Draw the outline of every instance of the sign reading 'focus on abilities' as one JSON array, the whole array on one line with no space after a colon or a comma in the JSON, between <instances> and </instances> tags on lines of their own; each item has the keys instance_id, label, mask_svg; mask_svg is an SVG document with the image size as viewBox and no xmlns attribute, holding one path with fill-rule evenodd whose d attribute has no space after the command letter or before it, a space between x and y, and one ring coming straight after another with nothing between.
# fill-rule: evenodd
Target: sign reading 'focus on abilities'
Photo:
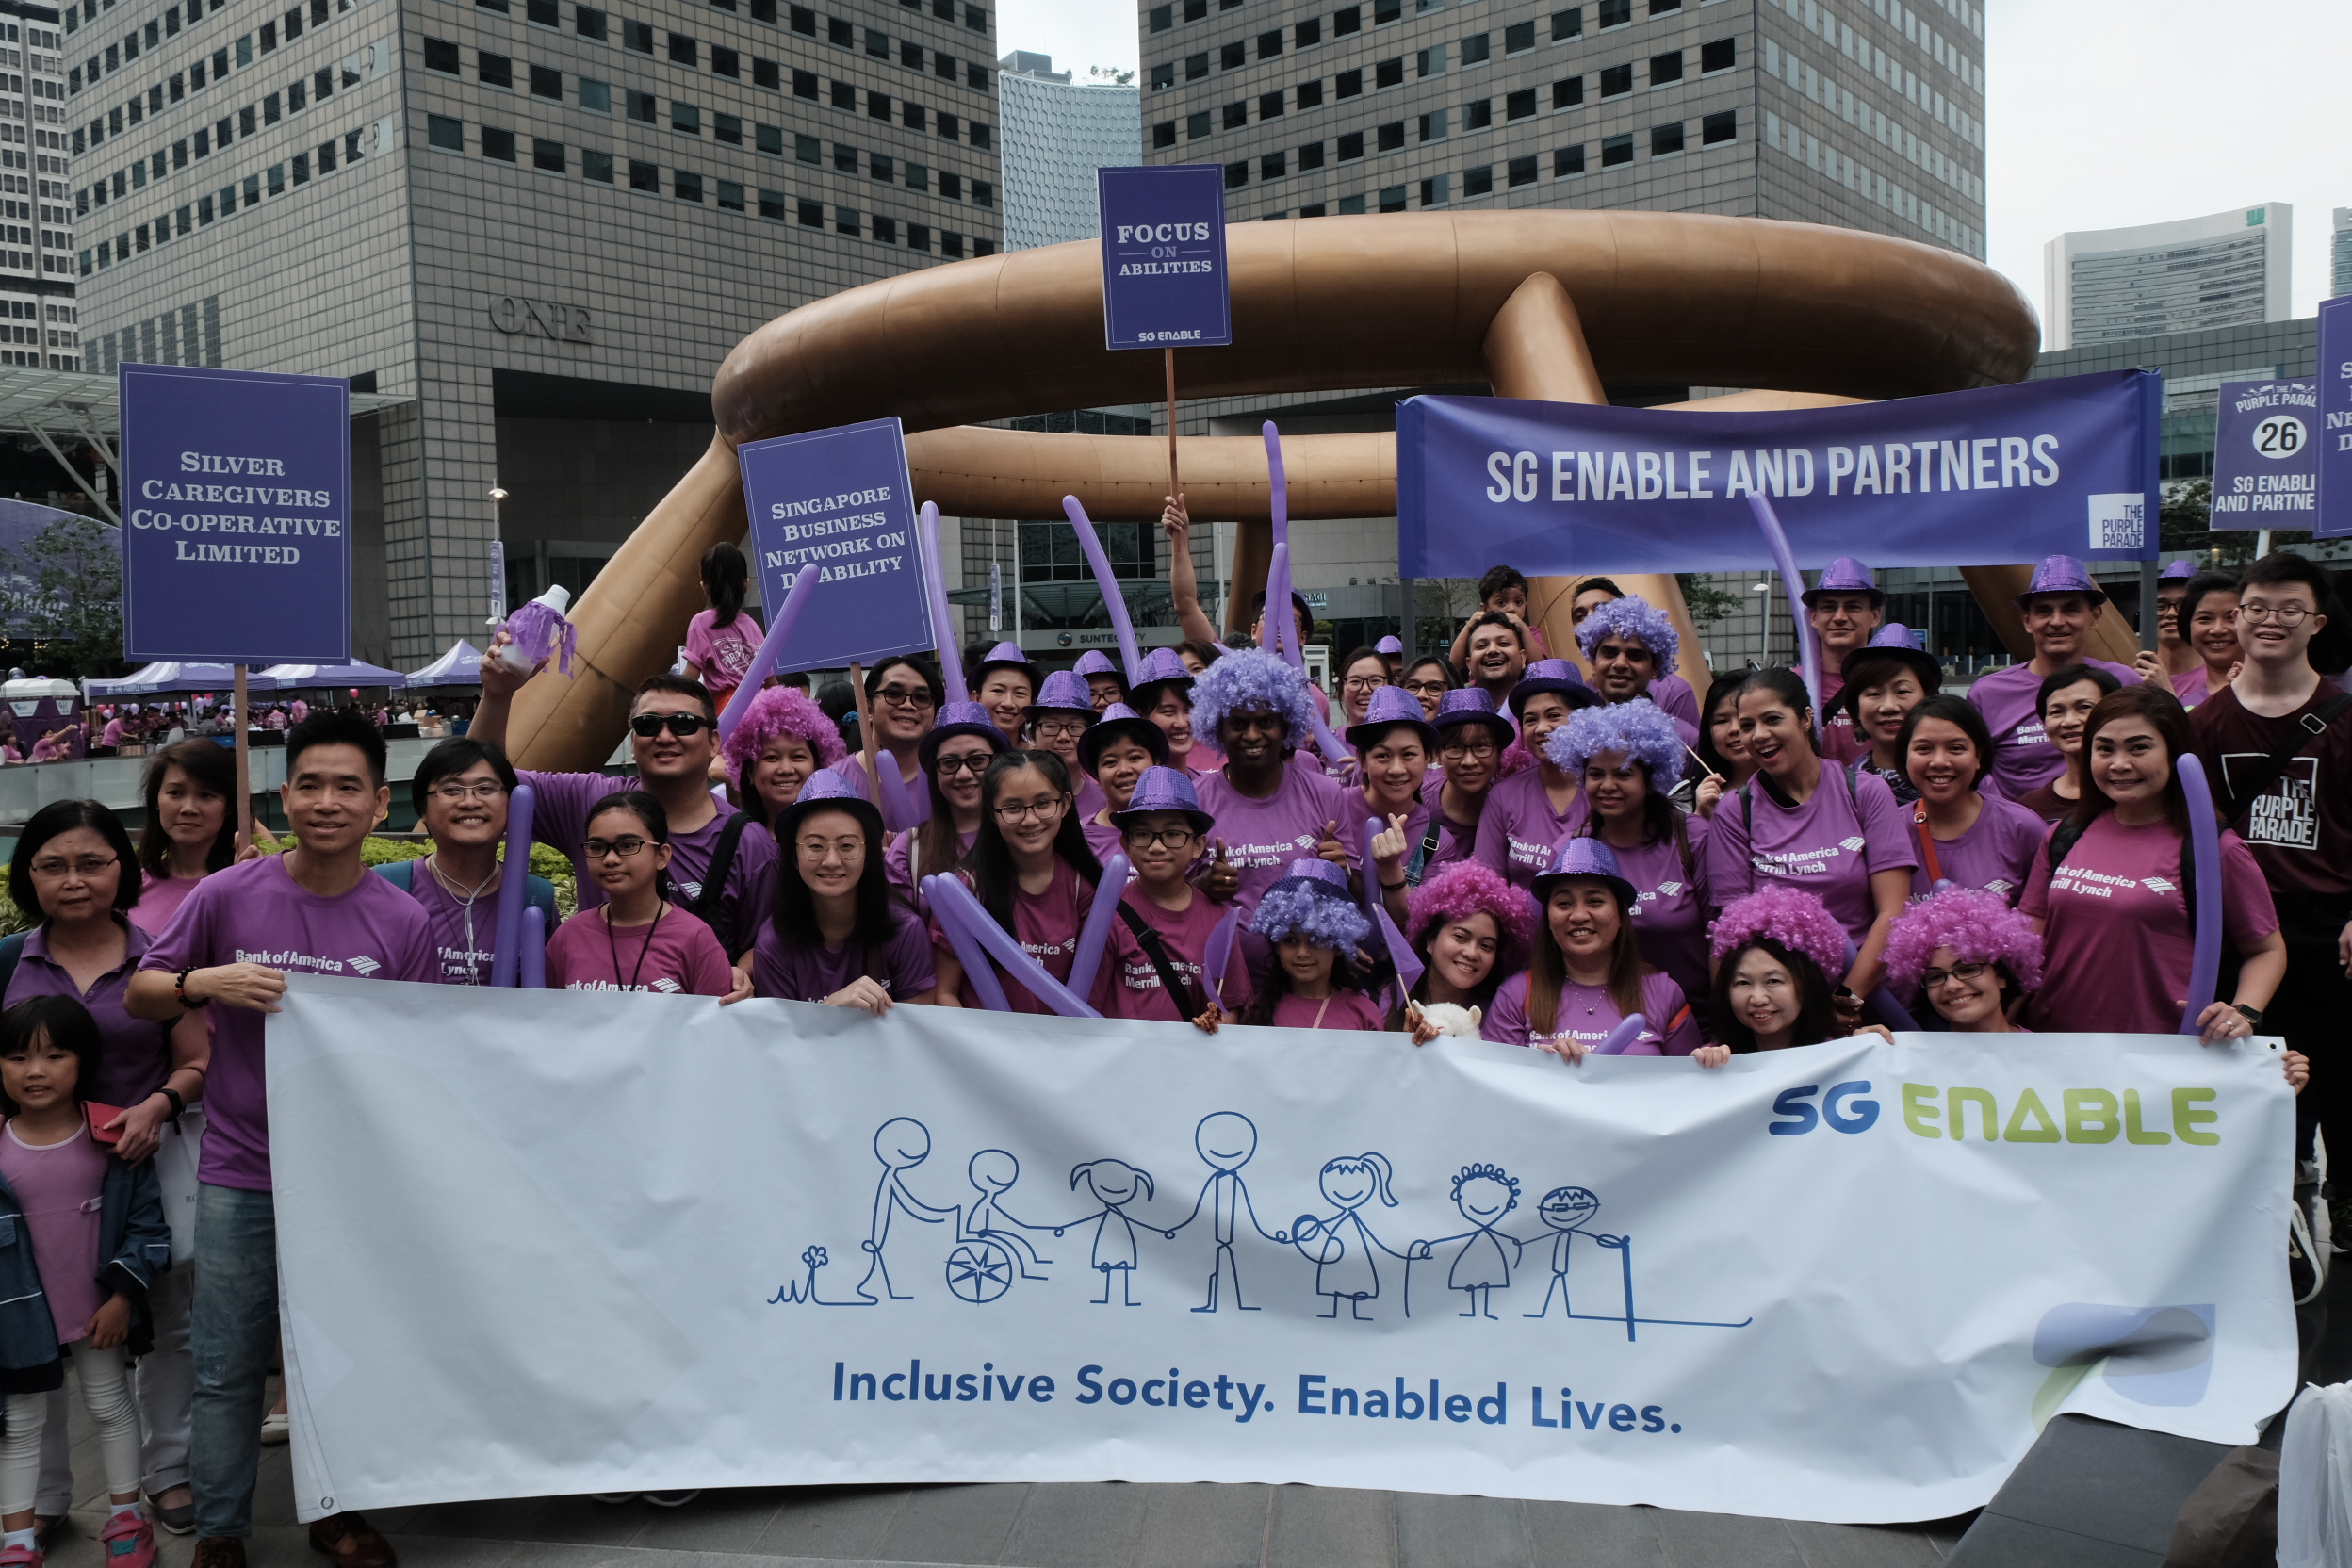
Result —
<instances>
[{"instance_id":1,"label":"sign reading 'focus on abilities'","mask_svg":"<svg viewBox=\"0 0 2352 1568\"><path fill-rule=\"evenodd\" d=\"M1098 169L1106 347L1114 350L1231 345L1232 336L1225 248L1222 170L1216 166L1174 166Z\"/></svg>"}]
</instances>

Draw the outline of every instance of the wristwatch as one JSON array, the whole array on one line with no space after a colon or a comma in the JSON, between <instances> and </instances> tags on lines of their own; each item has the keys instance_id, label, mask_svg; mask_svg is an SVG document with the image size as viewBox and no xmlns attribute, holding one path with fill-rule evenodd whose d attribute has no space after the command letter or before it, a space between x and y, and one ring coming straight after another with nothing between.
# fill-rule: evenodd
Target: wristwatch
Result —
<instances>
[{"instance_id":1,"label":"wristwatch","mask_svg":"<svg viewBox=\"0 0 2352 1568\"><path fill-rule=\"evenodd\" d=\"M2252 1028L2258 1030L2263 1025L2263 1015L2261 1009L2234 1002L2230 1005L2245 1019Z\"/></svg>"}]
</instances>

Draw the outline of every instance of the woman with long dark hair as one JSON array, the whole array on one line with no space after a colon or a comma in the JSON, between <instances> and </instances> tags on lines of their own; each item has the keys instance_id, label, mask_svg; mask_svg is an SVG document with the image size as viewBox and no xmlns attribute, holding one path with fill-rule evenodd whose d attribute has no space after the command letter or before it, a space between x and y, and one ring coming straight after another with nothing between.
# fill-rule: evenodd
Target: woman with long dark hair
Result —
<instances>
[{"instance_id":1,"label":"woman with long dark hair","mask_svg":"<svg viewBox=\"0 0 2352 1568\"><path fill-rule=\"evenodd\" d=\"M2170 692L2151 683L2124 687L2099 700L2086 723L2084 792L2072 817L2054 827L2034 862L2021 909L2044 934L2049 972L2066 983L2046 986L2032 1005L2034 1027L2048 1031L2167 1034L2180 1028L2194 954L2194 923L2187 895L2196 884L2184 853L2191 808L2177 771L2179 759L2193 750L2186 712ZM2251 854L2234 832L2220 831L2223 937L2241 960L2234 997L2209 1004L2196 1021L2208 1043L2246 1037L2262 1024L2262 1015L2286 970L2286 949L2267 883ZM2201 795L2194 809L2212 808Z\"/></svg>"},{"instance_id":2,"label":"woman with long dark hair","mask_svg":"<svg viewBox=\"0 0 2352 1568\"><path fill-rule=\"evenodd\" d=\"M700 561L700 574L709 607L691 618L684 642L688 678L703 683L721 711L751 668L763 635L760 626L743 610L750 579L747 561L736 545L723 541L711 546Z\"/></svg>"},{"instance_id":3,"label":"woman with long dark hair","mask_svg":"<svg viewBox=\"0 0 2352 1568\"><path fill-rule=\"evenodd\" d=\"M1473 861L1452 864L1433 874L1412 890L1402 932L1425 970L1407 999L1408 1004L1450 1004L1476 1011L1482 1021L1503 982L1525 970L1537 915L1531 896L1493 871ZM1435 1029L1415 1021L1409 1010L1391 1019L1392 1027L1413 1029L1417 1042L1435 1037Z\"/></svg>"},{"instance_id":4,"label":"woman with long dark hair","mask_svg":"<svg viewBox=\"0 0 2352 1568\"><path fill-rule=\"evenodd\" d=\"M978 703L947 704L920 744L918 756L930 799L930 813L923 823L901 833L890 846L887 861L890 879L912 893L928 876L952 873L976 841L982 822L981 787L983 775L990 760L1009 748L987 710ZM854 760L841 772L855 789L862 783L862 776L849 773Z\"/></svg>"},{"instance_id":5,"label":"woman with long dark hair","mask_svg":"<svg viewBox=\"0 0 2352 1568\"><path fill-rule=\"evenodd\" d=\"M933 952L923 922L892 895L884 863L882 822L878 810L837 774L819 769L775 819L780 857L773 907L755 945L752 971L756 995L859 1008L878 1016L901 1003L928 1004L937 990Z\"/></svg>"},{"instance_id":6,"label":"woman with long dark hair","mask_svg":"<svg viewBox=\"0 0 2352 1568\"><path fill-rule=\"evenodd\" d=\"M231 864L237 855L234 753L209 741L183 741L162 748L149 758L141 778L145 824L137 861L143 876L129 913L131 923L151 933L160 933L202 878Z\"/></svg>"},{"instance_id":7,"label":"woman with long dark hair","mask_svg":"<svg viewBox=\"0 0 2352 1568\"><path fill-rule=\"evenodd\" d=\"M1480 1031L1488 1040L1552 1050L1572 1065L1579 1062L1624 1021L1639 1013L1644 1025L1624 1054L1701 1055L1702 1066L1717 1066L1727 1054L1705 1049L1685 994L1668 974L1644 968L1634 934L1635 892L1606 843L1581 836L1564 842L1533 888L1541 916L1527 972L1505 981Z\"/></svg>"},{"instance_id":8,"label":"woman with long dark hair","mask_svg":"<svg viewBox=\"0 0 2352 1568\"><path fill-rule=\"evenodd\" d=\"M1030 953L1055 980L1068 982L1075 957L1077 940L1096 894L1102 870L1078 822L1070 777L1058 755L1041 750L1011 750L990 761L982 780L978 836L956 870L989 917ZM977 1008L980 998L935 923L933 937L939 1004ZM1043 1013L1052 1010L993 959L989 959L1014 1012ZM1100 1011L1109 1010L1109 970L1099 968L1088 1002Z\"/></svg>"},{"instance_id":9,"label":"woman with long dark hair","mask_svg":"<svg viewBox=\"0 0 2352 1568\"><path fill-rule=\"evenodd\" d=\"M1708 772L1692 785L1690 798L1695 814L1711 820L1722 794L1744 785L1755 771L1740 730L1738 702L1747 673L1743 670L1719 677L1711 683L1705 699L1699 739L1693 750Z\"/></svg>"}]
</instances>

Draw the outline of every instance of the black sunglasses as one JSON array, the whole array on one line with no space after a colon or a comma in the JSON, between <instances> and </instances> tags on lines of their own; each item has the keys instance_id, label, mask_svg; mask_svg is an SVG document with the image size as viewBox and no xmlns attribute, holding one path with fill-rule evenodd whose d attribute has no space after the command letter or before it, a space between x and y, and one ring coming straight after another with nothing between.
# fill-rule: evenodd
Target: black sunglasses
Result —
<instances>
[{"instance_id":1,"label":"black sunglasses","mask_svg":"<svg viewBox=\"0 0 2352 1568\"><path fill-rule=\"evenodd\" d=\"M630 719L630 729L638 737L650 739L660 734L665 727L676 738L686 739L704 729L716 727L713 721L699 714L680 712L668 714L639 714Z\"/></svg>"}]
</instances>

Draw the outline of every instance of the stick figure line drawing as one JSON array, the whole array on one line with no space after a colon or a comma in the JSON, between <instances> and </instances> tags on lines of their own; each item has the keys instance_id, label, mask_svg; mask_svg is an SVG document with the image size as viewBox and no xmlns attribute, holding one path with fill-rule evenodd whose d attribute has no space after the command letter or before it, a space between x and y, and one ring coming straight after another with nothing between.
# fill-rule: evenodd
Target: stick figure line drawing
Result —
<instances>
[{"instance_id":1,"label":"stick figure line drawing","mask_svg":"<svg viewBox=\"0 0 2352 1568\"><path fill-rule=\"evenodd\" d=\"M1374 1321L1363 1313L1364 1302L1379 1298L1381 1289L1375 1250L1409 1263L1409 1251L1400 1251L1380 1241L1366 1225L1360 1211L1376 1195L1385 1207L1396 1208L1390 1162L1377 1151L1328 1160L1318 1174L1319 1190L1337 1212L1324 1217L1301 1213L1289 1228L1293 1244L1316 1267L1315 1293L1331 1298L1331 1310L1317 1315L1336 1320L1342 1299L1349 1301L1352 1321Z\"/></svg>"},{"instance_id":2,"label":"stick figure line drawing","mask_svg":"<svg viewBox=\"0 0 2352 1568\"><path fill-rule=\"evenodd\" d=\"M1596 1216L1601 1204L1597 1195L1581 1186L1560 1186L1546 1193L1538 1204L1537 1213L1553 1233L1550 1247L1551 1278L1541 1310L1521 1315L1533 1320L1546 1317L1554 1293L1560 1296L1564 1319L1624 1323L1629 1343L1637 1339L1637 1325L1742 1328L1753 1322L1753 1317L1737 1322L1651 1318L1637 1316L1632 1266L1632 1237L1623 1234L1614 1235L1584 1229ZM1569 1280L1573 1237L1582 1233L1603 1249L1618 1253L1625 1306L1622 1314L1577 1313L1573 1309Z\"/></svg>"},{"instance_id":3,"label":"stick figure line drawing","mask_svg":"<svg viewBox=\"0 0 2352 1568\"><path fill-rule=\"evenodd\" d=\"M1520 1261L1526 1243L1494 1227L1517 1205L1520 1183L1494 1165L1482 1163L1464 1166L1451 1183L1451 1195L1459 1212L1473 1227L1467 1233L1415 1242L1412 1250L1416 1259L1431 1258L1435 1249L1456 1241L1463 1244L1449 1267L1448 1287L1467 1294L1470 1305L1459 1316L1496 1318L1492 1310L1492 1292L1510 1287L1511 1270Z\"/></svg>"},{"instance_id":4,"label":"stick figure line drawing","mask_svg":"<svg viewBox=\"0 0 2352 1568\"><path fill-rule=\"evenodd\" d=\"M1094 1304L1110 1305L1111 1279L1119 1276L1123 1305L1141 1305L1132 1298L1132 1280L1139 1259L1134 1218L1126 1213L1123 1205L1155 1196L1151 1174L1111 1157L1080 1164L1070 1174L1073 1190L1083 1184L1102 1207L1099 1212L1056 1228L1056 1235L1092 1221L1097 1225L1090 1263L1103 1277L1103 1293ZM1175 1232L1146 1223L1156 1233L1172 1240Z\"/></svg>"},{"instance_id":5,"label":"stick figure line drawing","mask_svg":"<svg viewBox=\"0 0 2352 1568\"><path fill-rule=\"evenodd\" d=\"M1216 1246L1205 1302L1190 1311L1211 1315L1220 1310L1223 1281L1230 1277L1232 1304L1236 1311L1257 1311L1242 1299L1237 1260L1233 1248L1239 1217L1246 1213L1250 1226L1262 1236L1280 1245L1288 1244L1287 1232L1267 1232L1257 1217L1240 1171L1255 1154L1258 1135L1254 1123L1244 1114L1227 1111L1205 1115L1196 1128L1195 1150L1215 1173L1203 1184L1191 1216L1166 1233L1173 1240L1174 1233L1200 1217L1204 1206L1210 1211Z\"/></svg>"},{"instance_id":6,"label":"stick figure line drawing","mask_svg":"<svg viewBox=\"0 0 2352 1568\"><path fill-rule=\"evenodd\" d=\"M871 1303L879 1300L867 1288L879 1276L886 1298L896 1300L915 1299L895 1290L889 1278L885 1255L892 1212L899 1209L923 1223L931 1224L955 1219L958 1235L962 1230L960 1207L939 1208L925 1204L906 1186L905 1174L926 1161L932 1149L928 1128L911 1118L894 1118L878 1128L872 1147L885 1169L876 1185L869 1237L862 1247L872 1259L867 1274L857 1287L857 1294Z\"/></svg>"},{"instance_id":7,"label":"stick figure line drawing","mask_svg":"<svg viewBox=\"0 0 2352 1568\"><path fill-rule=\"evenodd\" d=\"M983 1195L965 1215L966 1235L972 1239L988 1238L1002 1243L1018 1257L1024 1254L1029 1262L1019 1264L1021 1278L1043 1281L1051 1276L1031 1272L1029 1263L1041 1266L1053 1261L1038 1254L1033 1244L1015 1231L999 1229L996 1222L1000 1217L1020 1230L1059 1229L1021 1221L1003 1206L1002 1199L1019 1180L1020 1163L1008 1151L988 1148L974 1154L967 1168L972 1185Z\"/></svg>"}]
</instances>

